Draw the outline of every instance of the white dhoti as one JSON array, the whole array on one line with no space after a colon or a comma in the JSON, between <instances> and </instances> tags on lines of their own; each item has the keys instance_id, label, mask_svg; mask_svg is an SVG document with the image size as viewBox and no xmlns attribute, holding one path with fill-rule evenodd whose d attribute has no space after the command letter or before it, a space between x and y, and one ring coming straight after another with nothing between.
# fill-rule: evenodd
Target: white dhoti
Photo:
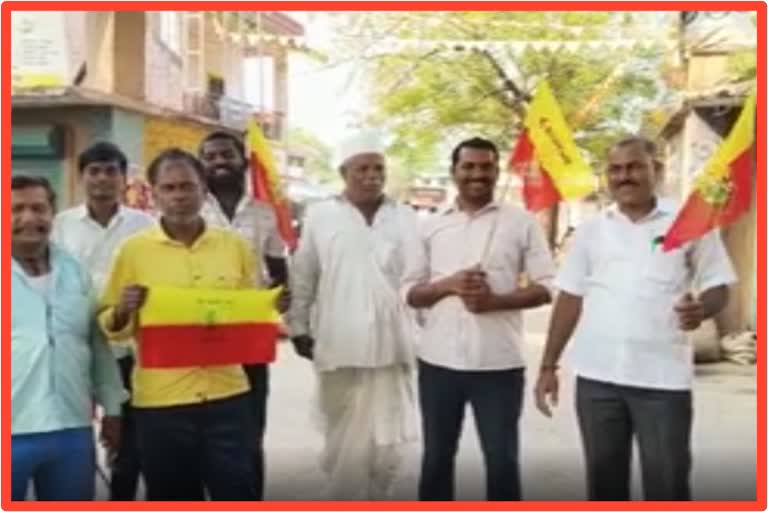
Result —
<instances>
[{"instance_id":1,"label":"white dhoti","mask_svg":"<svg viewBox=\"0 0 768 512\"><path fill-rule=\"evenodd\" d=\"M378 368L344 368L331 371L318 372L318 413L326 442L321 457L321 466L329 478L329 498L335 500L378 500L386 498L399 473L406 443L415 441L418 437L415 415L416 406L413 385L413 368L403 365Z\"/></svg>"}]
</instances>

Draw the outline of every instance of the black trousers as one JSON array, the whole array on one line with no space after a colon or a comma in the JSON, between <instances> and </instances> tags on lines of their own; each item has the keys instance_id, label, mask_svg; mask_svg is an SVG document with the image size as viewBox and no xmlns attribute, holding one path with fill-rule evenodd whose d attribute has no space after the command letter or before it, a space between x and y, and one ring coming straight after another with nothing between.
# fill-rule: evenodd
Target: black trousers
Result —
<instances>
[{"instance_id":1,"label":"black trousers","mask_svg":"<svg viewBox=\"0 0 768 512\"><path fill-rule=\"evenodd\" d=\"M610 384L578 377L576 392L576 409L582 438L587 470L588 500L630 500L630 474L633 436L637 439L639 451L645 500L690 501L689 477L691 466L690 440L692 421L692 399L690 391L680 391L649 389Z\"/></svg>"},{"instance_id":2,"label":"black trousers","mask_svg":"<svg viewBox=\"0 0 768 512\"><path fill-rule=\"evenodd\" d=\"M112 465L110 483L110 501L130 501L135 500L140 472L140 465L134 413L129 400L123 404L121 414L121 442ZM128 391L132 391L131 376L134 365L134 358L130 355L117 360L123 384Z\"/></svg>"},{"instance_id":3,"label":"black trousers","mask_svg":"<svg viewBox=\"0 0 768 512\"><path fill-rule=\"evenodd\" d=\"M518 424L522 406L524 383L524 369L489 371L458 371L436 366L420 361L418 379L424 441L424 448L419 489L419 499L445 501L454 499L455 476L455 457L462 428L464 413L467 403L472 406L485 462L487 500L521 500L519 461L519 441Z\"/></svg>"},{"instance_id":4,"label":"black trousers","mask_svg":"<svg viewBox=\"0 0 768 512\"><path fill-rule=\"evenodd\" d=\"M244 369L247 375L250 386L249 399L252 418L249 437L251 445L251 452L253 467L253 478L255 495L257 500L263 500L265 482L265 461L263 443L266 427L267 405L267 399L269 391L269 378L268 365L244 365Z\"/></svg>"},{"instance_id":5,"label":"black trousers","mask_svg":"<svg viewBox=\"0 0 768 512\"><path fill-rule=\"evenodd\" d=\"M201 501L205 499L205 489L212 500L245 501L257 499L253 484L253 460L250 453L250 424L252 419L248 394L242 394L235 397L182 406L150 408L134 408L141 458L141 466L147 487L148 500L173 501Z\"/></svg>"}]
</instances>

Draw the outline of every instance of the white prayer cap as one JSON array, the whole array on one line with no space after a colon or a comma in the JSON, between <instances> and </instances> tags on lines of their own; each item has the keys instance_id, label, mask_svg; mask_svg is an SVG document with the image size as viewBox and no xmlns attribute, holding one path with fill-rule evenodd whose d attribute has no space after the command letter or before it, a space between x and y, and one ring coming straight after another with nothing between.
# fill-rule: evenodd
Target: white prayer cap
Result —
<instances>
[{"instance_id":1,"label":"white prayer cap","mask_svg":"<svg viewBox=\"0 0 768 512\"><path fill-rule=\"evenodd\" d=\"M356 155L374 153L384 154L386 147L386 143L382 133L375 130L370 130L357 133L344 139L337 147L334 156L334 165L337 169L345 162Z\"/></svg>"}]
</instances>

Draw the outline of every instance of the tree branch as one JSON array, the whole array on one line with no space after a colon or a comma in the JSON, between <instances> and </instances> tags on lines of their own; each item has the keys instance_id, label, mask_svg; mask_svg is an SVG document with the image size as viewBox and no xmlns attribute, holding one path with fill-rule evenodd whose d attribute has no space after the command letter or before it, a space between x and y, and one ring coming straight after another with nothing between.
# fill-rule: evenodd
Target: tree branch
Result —
<instances>
[{"instance_id":1,"label":"tree branch","mask_svg":"<svg viewBox=\"0 0 768 512\"><path fill-rule=\"evenodd\" d=\"M504 104L516 112L521 118L525 115L521 104L531 100L530 95L522 91L520 87L511 79L503 68L492 54L488 50L484 49L478 51L491 65L501 80L506 91L510 92L513 96L512 100L502 95Z\"/></svg>"},{"instance_id":2,"label":"tree branch","mask_svg":"<svg viewBox=\"0 0 768 512\"><path fill-rule=\"evenodd\" d=\"M524 93L521 89L509 76L489 50L483 49L478 51L492 66L504 85L504 89L500 91L506 90L512 93L514 99L510 101L505 95L501 94L497 95L503 104L517 113L522 118L524 114L520 103L530 101L530 95ZM461 32L473 39L481 40L484 39L483 34L470 29L466 26L459 23L453 18L447 18L448 23Z\"/></svg>"},{"instance_id":3,"label":"tree branch","mask_svg":"<svg viewBox=\"0 0 768 512\"><path fill-rule=\"evenodd\" d=\"M404 83L404 82L413 72L417 70L420 65L430 58L440 53L440 49L434 49L420 56L412 63L410 67L406 70L398 77L393 85L389 87L386 93L387 96L391 94Z\"/></svg>"}]
</instances>

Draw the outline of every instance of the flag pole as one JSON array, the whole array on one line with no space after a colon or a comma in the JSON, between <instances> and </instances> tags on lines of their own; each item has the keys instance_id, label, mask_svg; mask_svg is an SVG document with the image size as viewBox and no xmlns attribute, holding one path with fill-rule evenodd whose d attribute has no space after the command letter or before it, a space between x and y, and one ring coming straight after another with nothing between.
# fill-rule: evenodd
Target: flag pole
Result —
<instances>
[{"instance_id":1,"label":"flag pole","mask_svg":"<svg viewBox=\"0 0 768 512\"><path fill-rule=\"evenodd\" d=\"M264 50L262 32L262 12L257 10L257 28L258 48L259 64L258 68L259 84L259 116L262 117L264 112L264 102L265 98L264 91Z\"/></svg>"}]
</instances>

